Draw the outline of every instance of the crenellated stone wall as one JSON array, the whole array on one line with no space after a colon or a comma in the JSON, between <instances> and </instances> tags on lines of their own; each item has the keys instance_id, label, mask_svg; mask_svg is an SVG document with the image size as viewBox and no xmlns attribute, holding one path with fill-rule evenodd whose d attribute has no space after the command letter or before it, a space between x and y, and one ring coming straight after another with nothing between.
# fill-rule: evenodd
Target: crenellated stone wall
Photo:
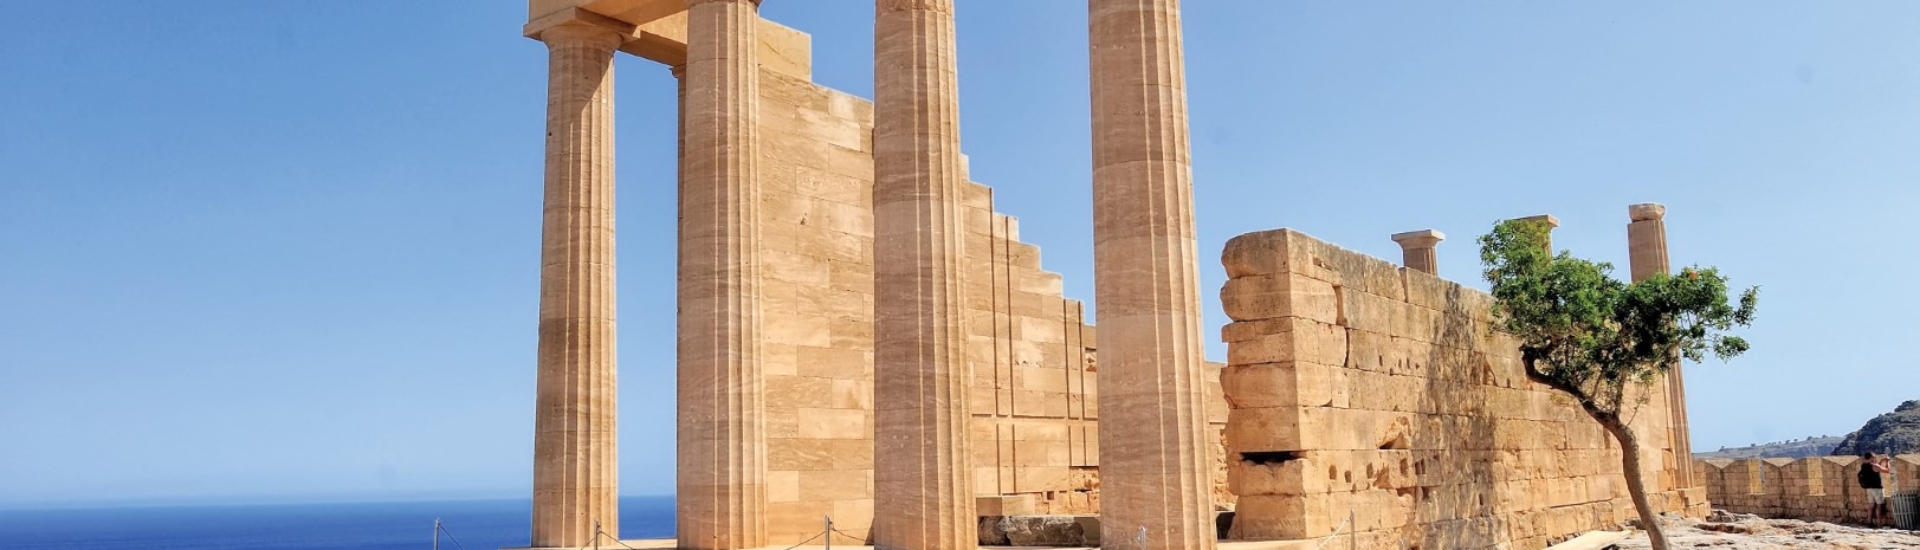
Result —
<instances>
[{"instance_id":1,"label":"crenellated stone wall","mask_svg":"<svg viewBox=\"0 0 1920 550\"><path fill-rule=\"evenodd\" d=\"M1365 548L1538 548L1577 532L1621 524L1635 515L1622 478L1620 451L1612 438L1568 398L1526 378L1515 339L1492 328L1490 295L1421 272L1340 248L1288 229L1240 235L1228 243L1222 258L1230 278L1220 295L1232 323L1222 329L1230 360L1221 378L1230 410L1227 431L1229 489L1240 497L1231 539L1306 539L1354 529ZM1670 462L1649 462L1655 508L1698 516L1707 512L1703 490L1676 488ZM1671 441L1645 434L1650 445Z\"/></svg>"},{"instance_id":2,"label":"crenellated stone wall","mask_svg":"<svg viewBox=\"0 0 1920 550\"><path fill-rule=\"evenodd\" d=\"M1825 456L1794 459L1750 459L1736 460L1718 459L1696 460L1694 470L1714 507L1736 513L1756 514L1765 517L1834 522L1860 522L1868 519L1867 496L1856 479L1863 459L1850 456ZM1882 476L1886 496L1920 489L1920 453L1893 456L1891 476Z\"/></svg>"}]
</instances>

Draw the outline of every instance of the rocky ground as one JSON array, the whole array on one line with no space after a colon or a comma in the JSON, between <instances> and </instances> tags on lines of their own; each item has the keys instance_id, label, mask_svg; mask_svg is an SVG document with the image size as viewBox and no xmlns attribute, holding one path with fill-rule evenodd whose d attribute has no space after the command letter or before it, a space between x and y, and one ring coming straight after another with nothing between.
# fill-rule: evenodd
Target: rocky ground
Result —
<instances>
[{"instance_id":1,"label":"rocky ground","mask_svg":"<svg viewBox=\"0 0 1920 550\"><path fill-rule=\"evenodd\" d=\"M1838 525L1832 523L1760 518L1756 516L1717 511L1707 520L1667 519L1664 524L1669 541L1675 550L1707 549L1726 550L1815 550L1842 549L1853 550L1920 549L1920 532ZM1650 545L1644 534L1636 534L1617 545L1622 550L1649 549Z\"/></svg>"}]
</instances>

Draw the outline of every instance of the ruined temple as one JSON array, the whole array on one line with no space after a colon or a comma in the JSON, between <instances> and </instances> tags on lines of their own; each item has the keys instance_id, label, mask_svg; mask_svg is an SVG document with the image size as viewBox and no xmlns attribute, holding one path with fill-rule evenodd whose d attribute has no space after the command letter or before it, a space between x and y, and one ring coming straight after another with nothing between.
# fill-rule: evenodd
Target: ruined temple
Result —
<instances>
[{"instance_id":1,"label":"ruined temple","mask_svg":"<svg viewBox=\"0 0 1920 550\"><path fill-rule=\"evenodd\" d=\"M985 538L982 522L1036 515L1098 516L1077 532L1108 547L1164 550L1215 548L1217 512L1236 508L1229 539L1303 542L1344 531L1371 548L1536 548L1571 533L1618 524L1625 518L1617 448L1571 406L1516 376L1513 344L1488 328L1486 295L1432 277L1437 231L1395 235L1408 251L1406 267L1345 251L1290 230L1245 235L1227 246L1228 365L1203 361L1193 214L1178 6L1174 0L1094 0L1090 5L1097 320L1088 318L1009 217L996 211L992 190L969 178L959 138L952 0L876 1L876 97L871 102L812 82L809 36L760 18L757 0L531 0L525 34L550 50L534 477L533 548L573 548L618 542L614 383L613 58L622 52L659 62L680 81L677 540L620 544L709 549L780 547L808 541L914 549L972 548ZM1649 394L1647 471L1664 509L1701 514L1706 502L1687 471L1684 404L1677 374ZM1635 274L1667 269L1660 211L1633 209Z\"/></svg>"}]
</instances>

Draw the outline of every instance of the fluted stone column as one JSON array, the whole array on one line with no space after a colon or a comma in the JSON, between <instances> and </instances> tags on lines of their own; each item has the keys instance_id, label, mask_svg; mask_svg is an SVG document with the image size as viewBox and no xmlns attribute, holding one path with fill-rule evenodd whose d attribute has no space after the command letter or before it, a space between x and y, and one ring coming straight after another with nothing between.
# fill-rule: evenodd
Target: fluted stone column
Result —
<instances>
[{"instance_id":1,"label":"fluted stone column","mask_svg":"<svg viewBox=\"0 0 1920 550\"><path fill-rule=\"evenodd\" d=\"M875 226L875 474L874 545L884 549L940 550L976 548L978 539L969 448L968 366L965 362L966 327L961 189L964 179L961 160L952 0L877 0L875 32L874 222Z\"/></svg>"},{"instance_id":2,"label":"fluted stone column","mask_svg":"<svg viewBox=\"0 0 1920 550\"><path fill-rule=\"evenodd\" d=\"M1436 245L1446 237L1443 233L1432 229L1422 230L1395 234L1390 237L1403 248L1403 263L1407 268L1431 274L1437 274L1437 262Z\"/></svg>"},{"instance_id":3,"label":"fluted stone column","mask_svg":"<svg viewBox=\"0 0 1920 550\"><path fill-rule=\"evenodd\" d=\"M1097 323L1099 330L1102 542L1109 549L1191 550L1215 548L1211 477L1206 422L1195 233L1181 24L1177 0L1089 0Z\"/></svg>"},{"instance_id":4,"label":"fluted stone column","mask_svg":"<svg viewBox=\"0 0 1920 550\"><path fill-rule=\"evenodd\" d=\"M538 366L532 535L533 547L577 547L591 543L596 523L608 535L618 535L615 362L613 54L624 37L610 29L584 24L567 24L544 30L539 37L550 49L545 182L537 362Z\"/></svg>"},{"instance_id":5,"label":"fluted stone column","mask_svg":"<svg viewBox=\"0 0 1920 550\"><path fill-rule=\"evenodd\" d=\"M689 2L687 59L683 79L683 136L679 268L677 537L681 549L740 549L766 546L766 449L760 338L762 300L761 283L757 125L758 67L756 55L757 2L752 0L694 0Z\"/></svg>"},{"instance_id":6,"label":"fluted stone column","mask_svg":"<svg viewBox=\"0 0 1920 550\"><path fill-rule=\"evenodd\" d=\"M1653 203L1629 205L1630 222L1629 227L1630 267L1632 279L1637 282L1659 274L1669 274L1670 266L1664 224L1665 206ZM1688 429L1683 376L1681 365L1676 364L1675 368L1669 371L1665 380L1666 408L1668 415L1669 443L1673 447L1676 482L1678 488L1694 487L1690 439Z\"/></svg>"}]
</instances>

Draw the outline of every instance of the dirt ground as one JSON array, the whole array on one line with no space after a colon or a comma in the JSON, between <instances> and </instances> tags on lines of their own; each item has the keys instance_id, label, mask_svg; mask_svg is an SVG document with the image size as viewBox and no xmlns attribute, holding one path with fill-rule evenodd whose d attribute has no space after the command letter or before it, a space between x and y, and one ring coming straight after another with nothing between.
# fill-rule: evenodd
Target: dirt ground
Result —
<instances>
[{"instance_id":1,"label":"dirt ground","mask_svg":"<svg viewBox=\"0 0 1920 550\"><path fill-rule=\"evenodd\" d=\"M1738 550L1815 550L1841 549L1852 550L1920 549L1920 532L1779 519L1766 519L1751 515L1729 514L1717 511L1707 520L1669 519L1662 523L1674 550L1693 549ZM1638 550L1651 548L1647 539L1642 532L1623 541L1617 546L1622 550Z\"/></svg>"}]
</instances>

